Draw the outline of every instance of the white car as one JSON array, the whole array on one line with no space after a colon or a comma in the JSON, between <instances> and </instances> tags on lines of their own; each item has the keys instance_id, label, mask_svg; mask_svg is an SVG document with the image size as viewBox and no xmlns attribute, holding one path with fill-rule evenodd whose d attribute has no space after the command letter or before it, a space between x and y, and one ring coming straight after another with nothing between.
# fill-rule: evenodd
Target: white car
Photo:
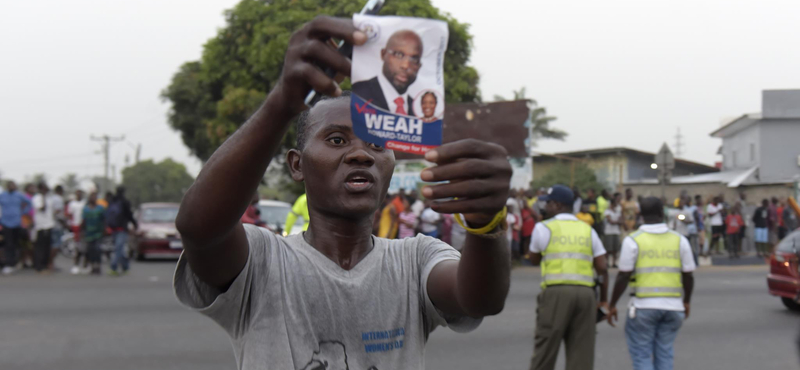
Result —
<instances>
[{"instance_id":1,"label":"white car","mask_svg":"<svg viewBox=\"0 0 800 370\"><path fill-rule=\"evenodd\" d=\"M267 228L279 234L284 234L284 230L286 230L285 223L287 216L291 211L292 205L286 202L270 200L260 200L258 206L260 213L260 219L266 223ZM298 217L296 222L292 229L290 234L296 234L302 232L305 221L302 217Z\"/></svg>"}]
</instances>

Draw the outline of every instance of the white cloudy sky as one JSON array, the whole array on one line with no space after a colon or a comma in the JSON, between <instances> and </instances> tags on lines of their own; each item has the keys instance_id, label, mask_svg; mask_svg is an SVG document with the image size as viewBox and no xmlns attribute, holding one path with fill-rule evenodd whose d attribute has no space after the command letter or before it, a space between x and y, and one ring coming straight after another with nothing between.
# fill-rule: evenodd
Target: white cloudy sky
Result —
<instances>
[{"instance_id":1,"label":"white cloudy sky","mask_svg":"<svg viewBox=\"0 0 800 370\"><path fill-rule=\"evenodd\" d=\"M655 152L663 141L672 142L677 126L685 133L685 158L711 164L720 141L707 137L723 118L760 110L761 89L800 88L800 50L795 44L800 38L800 1L741 1L729 0L579 1L497 0L490 2L467 2L456 0L433 0L434 5L473 26L474 44L472 63L481 75L481 88L485 99L523 87L558 119L556 126L571 133L566 142L541 142L539 151L553 152L622 145ZM199 162L189 156L178 135L167 127L165 115L168 107L158 96L182 62L199 59L204 42L224 23L222 12L237 0L150 0L128 1L106 0L29 0L0 2L0 169L5 177L21 180L37 172L46 172L53 181L69 171L88 176L102 174L102 157L95 153L100 145L89 140L91 134L125 135L125 141L112 145L111 160L118 170L124 166L126 155L132 160L135 145L143 144L142 158L173 158L185 163L194 175L199 169Z\"/></svg>"}]
</instances>

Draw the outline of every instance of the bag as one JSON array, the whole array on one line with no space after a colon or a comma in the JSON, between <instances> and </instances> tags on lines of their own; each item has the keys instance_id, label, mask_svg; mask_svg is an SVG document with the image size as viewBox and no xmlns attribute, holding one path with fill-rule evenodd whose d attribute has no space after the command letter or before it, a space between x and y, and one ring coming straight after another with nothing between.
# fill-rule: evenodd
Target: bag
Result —
<instances>
[{"instance_id":1,"label":"bag","mask_svg":"<svg viewBox=\"0 0 800 370\"><path fill-rule=\"evenodd\" d=\"M105 213L106 223L108 226L113 228L126 227L127 223L123 213L123 201L115 201L110 203L108 208Z\"/></svg>"}]
</instances>

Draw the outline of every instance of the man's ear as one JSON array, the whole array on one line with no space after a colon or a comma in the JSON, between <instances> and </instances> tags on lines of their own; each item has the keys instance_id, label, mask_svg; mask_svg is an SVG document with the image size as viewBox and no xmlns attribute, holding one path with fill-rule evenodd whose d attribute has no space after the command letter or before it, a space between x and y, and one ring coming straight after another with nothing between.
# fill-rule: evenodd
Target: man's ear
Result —
<instances>
[{"instance_id":1,"label":"man's ear","mask_svg":"<svg viewBox=\"0 0 800 370\"><path fill-rule=\"evenodd\" d=\"M380 55L382 60L385 60L386 49L384 48L382 49L381 50Z\"/></svg>"},{"instance_id":2,"label":"man's ear","mask_svg":"<svg viewBox=\"0 0 800 370\"><path fill-rule=\"evenodd\" d=\"M289 168L292 179L297 182L301 182L305 180L302 173L301 152L295 149L290 149L286 155L286 161Z\"/></svg>"}]
</instances>

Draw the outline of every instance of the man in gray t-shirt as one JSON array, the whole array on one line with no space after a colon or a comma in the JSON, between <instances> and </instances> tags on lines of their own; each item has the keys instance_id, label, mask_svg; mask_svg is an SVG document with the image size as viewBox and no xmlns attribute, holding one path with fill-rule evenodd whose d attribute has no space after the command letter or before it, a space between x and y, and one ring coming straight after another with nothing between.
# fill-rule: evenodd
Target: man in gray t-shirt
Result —
<instances>
[{"instance_id":1,"label":"man in gray t-shirt","mask_svg":"<svg viewBox=\"0 0 800 370\"><path fill-rule=\"evenodd\" d=\"M505 148L473 139L452 142L426 152L425 159L436 165L421 172L422 181L440 184L423 187L422 194L435 212L461 215L467 228L461 254L437 239L420 235L402 240L389 240L371 236L374 215L387 192L394 169L394 152L361 140L354 132L350 118L350 98L344 98L336 83L320 71L329 68L345 75L350 73L350 60L332 50L325 40L335 38L360 46L368 37L356 29L350 19L318 17L295 33L290 39L281 76L259 110L213 154L184 198L176 222L185 246L175 274L174 287L180 302L215 320L230 335L239 369L415 369L424 368L424 346L430 332L440 324L461 332L474 329L484 316L500 313L509 289L510 271L503 212L512 173ZM293 180L304 182L310 218L307 232L284 238L252 225L244 226L238 221L246 209L290 121L301 112L296 125L297 145L285 155ZM334 97L305 110L304 98L310 88ZM417 50L413 44L398 42L396 51L409 55ZM412 65L401 60L394 60L400 72Z\"/></svg>"},{"instance_id":2,"label":"man in gray t-shirt","mask_svg":"<svg viewBox=\"0 0 800 370\"><path fill-rule=\"evenodd\" d=\"M458 252L439 240L422 235L412 238L393 240L374 238L374 248L350 271L345 270L306 243L300 234L284 238L277 236L265 229L247 225L245 229L250 243L250 255L242 272L224 294L197 279L183 256L179 262L174 282L177 296L182 303L210 317L224 328L231 337L239 368L262 368L291 369L298 365L329 362L329 368L369 369L423 369L423 348L428 335L436 326L446 325L457 331L467 331L476 327L481 320L468 317L448 317L435 309L424 287L431 269L441 261L460 259Z\"/></svg>"}]
</instances>

